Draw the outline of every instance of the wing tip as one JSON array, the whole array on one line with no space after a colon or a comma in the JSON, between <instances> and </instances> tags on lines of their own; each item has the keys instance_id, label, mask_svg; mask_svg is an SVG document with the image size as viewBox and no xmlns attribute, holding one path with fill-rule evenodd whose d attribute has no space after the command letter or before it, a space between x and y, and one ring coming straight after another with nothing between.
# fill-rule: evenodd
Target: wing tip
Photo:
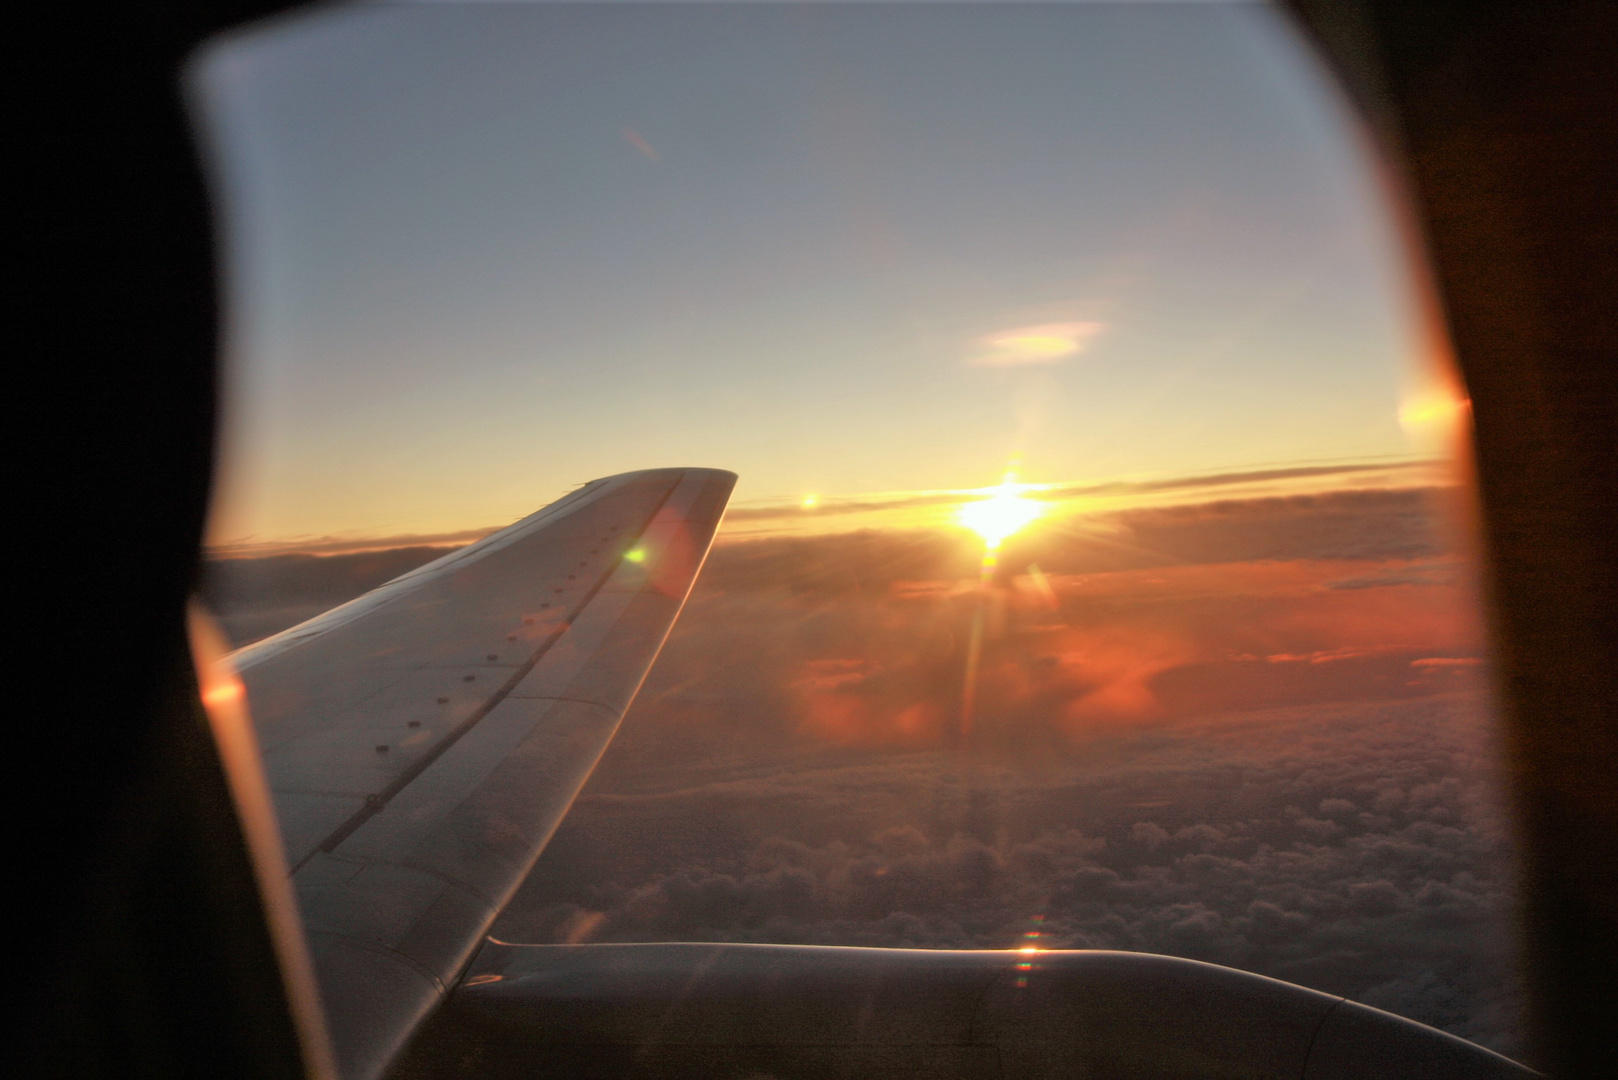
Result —
<instances>
[{"instance_id":1,"label":"wing tip","mask_svg":"<svg viewBox=\"0 0 1618 1080\"><path fill-rule=\"evenodd\" d=\"M584 486L660 474L681 473L686 474L709 474L715 478L722 477L730 479L733 483L740 478L735 471L707 466L664 466L653 468L633 470L598 478L588 482Z\"/></svg>"}]
</instances>

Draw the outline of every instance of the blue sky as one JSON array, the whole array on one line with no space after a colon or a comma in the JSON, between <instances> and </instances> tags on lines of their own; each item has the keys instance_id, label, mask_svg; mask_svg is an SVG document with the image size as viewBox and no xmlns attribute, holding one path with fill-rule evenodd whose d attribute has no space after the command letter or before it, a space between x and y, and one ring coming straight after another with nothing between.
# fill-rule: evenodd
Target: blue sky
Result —
<instances>
[{"instance_id":1,"label":"blue sky","mask_svg":"<svg viewBox=\"0 0 1618 1080\"><path fill-rule=\"evenodd\" d=\"M1261 5L392 5L327 10L224 39L201 57L194 81L223 201L232 294L232 411L214 540L431 533L504 524L590 477L647 466L710 465L740 472L737 500L985 486L1015 461L1024 480L1046 482L1414 454L1396 416L1416 348L1409 285L1380 185L1342 106L1279 16Z\"/></svg>"}]
</instances>

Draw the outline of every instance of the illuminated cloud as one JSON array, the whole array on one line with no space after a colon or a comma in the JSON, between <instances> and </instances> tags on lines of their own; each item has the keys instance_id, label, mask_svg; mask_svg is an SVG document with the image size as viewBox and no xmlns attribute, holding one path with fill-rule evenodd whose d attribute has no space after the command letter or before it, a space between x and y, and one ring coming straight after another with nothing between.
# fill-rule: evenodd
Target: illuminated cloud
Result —
<instances>
[{"instance_id":1,"label":"illuminated cloud","mask_svg":"<svg viewBox=\"0 0 1618 1080\"><path fill-rule=\"evenodd\" d=\"M980 351L968 361L974 366L1009 367L1054 364L1082 351L1090 339L1104 327L1100 322L1060 322L1019 327L983 337L976 343Z\"/></svg>"}]
</instances>

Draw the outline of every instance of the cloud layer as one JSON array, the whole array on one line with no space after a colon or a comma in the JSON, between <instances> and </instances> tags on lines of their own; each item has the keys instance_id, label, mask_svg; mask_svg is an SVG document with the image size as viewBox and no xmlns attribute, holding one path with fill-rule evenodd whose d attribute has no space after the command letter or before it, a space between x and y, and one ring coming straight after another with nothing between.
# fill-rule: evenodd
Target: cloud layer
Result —
<instances>
[{"instance_id":1,"label":"cloud layer","mask_svg":"<svg viewBox=\"0 0 1618 1080\"><path fill-rule=\"evenodd\" d=\"M958 534L888 531L721 542L615 744L495 932L509 941L736 940L940 947L1011 946L1036 929L1050 946L1142 949L1225 963L1356 998L1510 1052L1520 1052L1512 956L1510 851L1496 801L1486 664L1468 569L1438 529L1443 489L1341 491L1141 509L1043 523L1008 541L987 589L978 587L980 550ZM234 567L236 615L298 597L314 604L430 554L419 550L380 561L286 560ZM963 708L964 673L976 649L977 680L970 708Z\"/></svg>"},{"instance_id":2,"label":"cloud layer","mask_svg":"<svg viewBox=\"0 0 1618 1080\"><path fill-rule=\"evenodd\" d=\"M613 764L575 809L497 933L506 940L737 940L926 947L1010 947L1037 929L1049 947L1103 947L1162 952L1231 965L1354 997L1506 1050L1514 1049L1514 1004L1507 953L1502 829L1490 805L1479 698L1464 693L1390 705L1268 710L1151 736L1118 737L1037 769L940 753L782 757L720 754L693 773L679 767L676 741L631 729Z\"/></svg>"},{"instance_id":3,"label":"cloud layer","mask_svg":"<svg viewBox=\"0 0 1618 1080\"><path fill-rule=\"evenodd\" d=\"M938 947L1010 947L1035 928L1054 946L1142 949L1219 962L1350 996L1517 1053L1508 850L1496 804L1481 644L1466 572L1432 525L1436 491L1374 491L1208 504L1073 521L1010 542L986 599L975 588L977 552L942 534L878 532L721 545L622 732L497 932L510 941L738 940ZM977 620L983 645L975 704L962 716L963 670Z\"/></svg>"}]
</instances>

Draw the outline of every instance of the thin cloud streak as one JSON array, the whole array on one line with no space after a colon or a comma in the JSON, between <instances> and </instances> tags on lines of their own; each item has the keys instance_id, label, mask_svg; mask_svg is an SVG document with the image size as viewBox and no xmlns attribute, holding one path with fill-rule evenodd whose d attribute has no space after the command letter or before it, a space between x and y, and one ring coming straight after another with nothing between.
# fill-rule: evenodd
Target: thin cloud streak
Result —
<instances>
[{"instance_id":1,"label":"thin cloud streak","mask_svg":"<svg viewBox=\"0 0 1618 1080\"><path fill-rule=\"evenodd\" d=\"M1266 482L1388 472L1401 476L1440 465L1429 460L1387 463L1361 463L1275 468L1147 480L1124 480L1027 486L1026 496L1044 501L1059 501L1087 497L1120 497L1132 495L1151 495ZM813 505L806 506L801 500L733 507L726 514L727 523L756 522L838 516L957 504L966 498L982 496L981 488L833 498L819 497Z\"/></svg>"},{"instance_id":2,"label":"thin cloud streak","mask_svg":"<svg viewBox=\"0 0 1618 1080\"><path fill-rule=\"evenodd\" d=\"M496 525L477 528L435 533L405 533L371 537L324 536L311 538L293 538L282 540L258 540L248 539L212 546L205 551L207 559L245 559L297 554L324 556L353 554L410 547L457 547L474 542L506 526Z\"/></svg>"},{"instance_id":3,"label":"thin cloud streak","mask_svg":"<svg viewBox=\"0 0 1618 1080\"><path fill-rule=\"evenodd\" d=\"M994 367L1012 367L1055 364L1083 351L1092 337L1104 328L1100 322L1062 322L1025 326L980 338L977 344L987 350L968 360L971 366Z\"/></svg>"}]
</instances>

